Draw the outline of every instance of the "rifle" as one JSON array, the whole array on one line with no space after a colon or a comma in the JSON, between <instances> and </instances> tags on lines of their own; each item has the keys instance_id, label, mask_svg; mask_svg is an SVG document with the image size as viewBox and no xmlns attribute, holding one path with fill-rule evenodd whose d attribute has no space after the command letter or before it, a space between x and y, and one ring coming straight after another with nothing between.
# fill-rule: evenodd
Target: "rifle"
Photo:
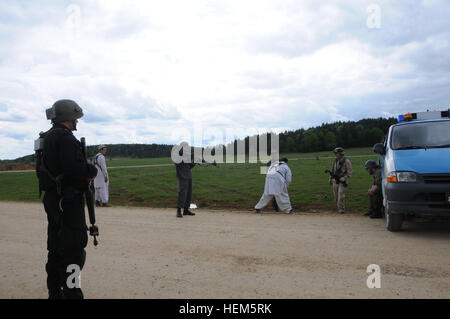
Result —
<instances>
[{"instance_id":1,"label":"rifle","mask_svg":"<svg viewBox=\"0 0 450 319\"><path fill-rule=\"evenodd\" d=\"M95 204L94 206L95 198L94 196L95 192L93 181L89 181L88 186L84 193L88 210L89 218L91 225L89 228L89 234L94 237L94 246L97 246L98 242L96 238L99 234L98 227L94 224L96 223L95 212ZM83 155L87 164L88 163L86 142L84 136L80 139L82 147Z\"/></svg>"},{"instance_id":2,"label":"rifle","mask_svg":"<svg viewBox=\"0 0 450 319\"><path fill-rule=\"evenodd\" d=\"M214 166L218 167L218 165L215 160L213 163L208 162L203 159L202 158L202 163L200 165L210 166Z\"/></svg>"},{"instance_id":3,"label":"rifle","mask_svg":"<svg viewBox=\"0 0 450 319\"><path fill-rule=\"evenodd\" d=\"M337 184L342 183L344 187L346 187L349 185L345 182L340 182L340 178L337 174L333 174L330 170L325 170L325 173L329 174L331 178L335 179L335 180Z\"/></svg>"},{"instance_id":4,"label":"rifle","mask_svg":"<svg viewBox=\"0 0 450 319\"><path fill-rule=\"evenodd\" d=\"M199 157L196 157L192 156L191 158L192 162L201 166L214 166L218 167L218 165L214 159L214 162L212 163L208 162L203 158L201 158L201 163Z\"/></svg>"}]
</instances>

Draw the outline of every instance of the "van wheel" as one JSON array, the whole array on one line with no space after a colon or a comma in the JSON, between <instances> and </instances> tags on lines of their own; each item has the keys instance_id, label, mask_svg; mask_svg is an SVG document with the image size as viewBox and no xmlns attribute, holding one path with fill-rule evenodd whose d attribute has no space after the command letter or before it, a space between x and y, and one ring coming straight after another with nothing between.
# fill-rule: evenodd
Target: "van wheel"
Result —
<instances>
[{"instance_id":1,"label":"van wheel","mask_svg":"<svg viewBox=\"0 0 450 319\"><path fill-rule=\"evenodd\" d=\"M385 210L386 226L388 230L393 232L401 229L403 221L403 215L399 214L392 214L388 206L386 206Z\"/></svg>"}]
</instances>

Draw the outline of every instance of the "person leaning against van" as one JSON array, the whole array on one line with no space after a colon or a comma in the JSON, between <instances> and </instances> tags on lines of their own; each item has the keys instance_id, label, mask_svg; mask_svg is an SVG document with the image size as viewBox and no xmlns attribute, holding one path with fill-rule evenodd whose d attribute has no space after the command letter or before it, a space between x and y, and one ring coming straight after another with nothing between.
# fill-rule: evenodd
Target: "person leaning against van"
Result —
<instances>
[{"instance_id":1,"label":"person leaning against van","mask_svg":"<svg viewBox=\"0 0 450 319\"><path fill-rule=\"evenodd\" d=\"M370 210L363 215L368 216L371 218L382 218L382 214L381 210L383 205L382 186L382 178L381 169L377 163L372 160L368 160L365 164L365 168L368 174L373 175L373 186L369 189L367 193L369 197L370 203Z\"/></svg>"}]
</instances>

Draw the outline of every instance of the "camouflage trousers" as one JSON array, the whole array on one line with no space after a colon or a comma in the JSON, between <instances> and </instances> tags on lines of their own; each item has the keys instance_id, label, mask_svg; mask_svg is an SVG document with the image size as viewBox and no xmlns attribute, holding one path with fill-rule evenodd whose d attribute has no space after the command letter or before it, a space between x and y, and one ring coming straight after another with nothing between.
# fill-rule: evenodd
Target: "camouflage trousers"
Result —
<instances>
[{"instance_id":1,"label":"camouflage trousers","mask_svg":"<svg viewBox=\"0 0 450 319\"><path fill-rule=\"evenodd\" d=\"M333 183L333 188L334 198L337 205L338 211L340 213L344 213L345 211L345 191L346 189L342 183L336 183L334 180Z\"/></svg>"}]
</instances>

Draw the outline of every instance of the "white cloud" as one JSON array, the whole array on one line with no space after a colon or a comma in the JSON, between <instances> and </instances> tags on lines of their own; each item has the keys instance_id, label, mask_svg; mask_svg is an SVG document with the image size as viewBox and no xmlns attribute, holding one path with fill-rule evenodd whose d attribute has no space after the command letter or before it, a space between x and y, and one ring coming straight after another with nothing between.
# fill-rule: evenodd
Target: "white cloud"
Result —
<instances>
[{"instance_id":1,"label":"white cloud","mask_svg":"<svg viewBox=\"0 0 450 319\"><path fill-rule=\"evenodd\" d=\"M258 128L295 129L338 120L356 120L369 115L384 116L409 105L416 105L439 87L449 84L447 19L442 19L450 6L445 2L423 1L420 10L403 1L395 3L380 1L383 27L377 31L366 28L366 7L371 2L349 1L345 3L335 1L319 4L315 1L154 1L83 0L71 2L0 2L0 112L0 158L13 158L31 153L33 140L39 131L48 129L44 109L60 98L73 98L84 108L86 116L80 123L77 136L85 135L90 143L177 143L175 131L185 127L189 130L197 123L214 127L241 129L242 134ZM431 103L443 101L449 96L442 94ZM426 20L432 21L429 26L415 25ZM356 101L364 101L365 105L355 105ZM381 107L373 112L376 102ZM426 96L415 96L419 92Z\"/></svg>"}]
</instances>

